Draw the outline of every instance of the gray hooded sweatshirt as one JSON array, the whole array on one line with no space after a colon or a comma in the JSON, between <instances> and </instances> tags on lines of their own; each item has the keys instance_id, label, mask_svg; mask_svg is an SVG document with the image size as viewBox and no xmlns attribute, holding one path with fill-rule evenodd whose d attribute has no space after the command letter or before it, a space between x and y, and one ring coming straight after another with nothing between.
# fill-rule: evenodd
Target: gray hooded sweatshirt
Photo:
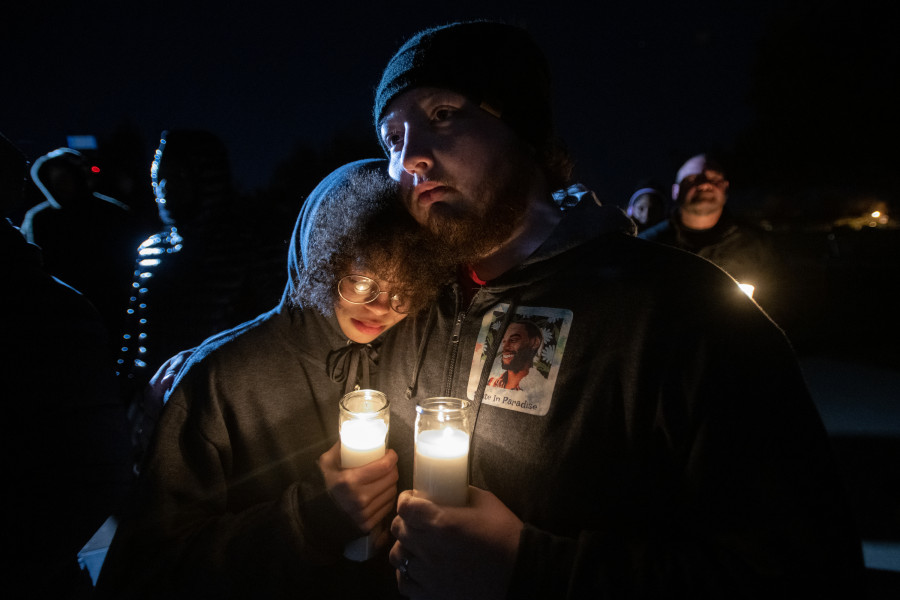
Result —
<instances>
[{"instance_id":1,"label":"gray hooded sweatshirt","mask_svg":"<svg viewBox=\"0 0 900 600\"><path fill-rule=\"evenodd\" d=\"M295 228L289 258L289 279L281 304L251 321L206 340L194 352L180 372L163 411L141 472L136 494L115 535L97 585L101 598L353 598L372 591L377 598L397 595L385 552L365 563L352 562L342 557L344 545L363 534L328 494L316 460L338 440L339 401L349 385L368 387L366 365L374 372L375 347L348 343L335 319L294 306L290 299L302 266L302 252L313 233L307 225L329 189L341 179L345 169L366 168L368 160L343 167L324 180L308 198ZM345 381L348 372L360 375Z\"/></svg>"},{"instance_id":2,"label":"gray hooded sweatshirt","mask_svg":"<svg viewBox=\"0 0 900 600\"><path fill-rule=\"evenodd\" d=\"M621 211L586 200L569 209L552 235L527 261L480 288L466 305L458 288L448 289L430 314L406 322L384 346L377 379L392 403L390 443L400 456L401 489L412 488L415 402L428 397L451 396L472 399L478 409L470 453L470 483L493 493L525 522L508 598L630 598L783 597L795 592L821 597L856 593L862 566L860 548L822 425L786 338L759 307L721 269L691 254L633 237L633 227ZM530 321L541 333L541 340L518 390L488 384L504 382L504 331L516 321Z\"/></svg>"}]
</instances>

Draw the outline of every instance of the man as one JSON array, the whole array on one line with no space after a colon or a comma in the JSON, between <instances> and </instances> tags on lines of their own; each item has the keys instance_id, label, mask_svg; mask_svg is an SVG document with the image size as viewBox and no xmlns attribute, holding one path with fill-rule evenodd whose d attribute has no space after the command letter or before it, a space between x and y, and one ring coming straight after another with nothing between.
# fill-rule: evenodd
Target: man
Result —
<instances>
[{"instance_id":1,"label":"man","mask_svg":"<svg viewBox=\"0 0 900 600\"><path fill-rule=\"evenodd\" d=\"M600 206L583 190L553 193L567 183L569 168L552 129L548 67L532 39L518 28L486 21L440 27L415 34L390 60L375 94L374 121L410 213L430 232L452 246L462 267L459 282L446 290L426 318L408 319L383 349L378 384L392 402L390 444L398 453L401 493L392 530L397 540L390 553L401 593L411 598L754 597L765 598L795 593L856 594L862 555L837 479L826 437L785 337L721 270L691 255L632 237L634 226L619 209ZM471 439L469 504L465 507L442 507L412 493L414 403L432 396L467 396L477 412ZM550 366L546 393L537 402L506 403L485 392L500 343L512 322L541 319L552 332L553 344L542 351Z\"/></svg>"},{"instance_id":2,"label":"man","mask_svg":"<svg viewBox=\"0 0 900 600\"><path fill-rule=\"evenodd\" d=\"M500 363L503 373L489 379L488 385L509 390L529 390L529 382L541 377L540 373L532 374L533 361L542 344L542 336L540 330L532 323L524 320L511 323L504 334L501 344L502 352Z\"/></svg>"},{"instance_id":3,"label":"man","mask_svg":"<svg viewBox=\"0 0 900 600\"><path fill-rule=\"evenodd\" d=\"M699 154L688 159L679 170L672 188L672 195L677 208L670 218L640 233L639 237L673 246L696 254L716 264L741 283L754 286L753 296L767 311L774 308L776 283L779 269L775 253L761 231L738 223L726 208L729 183L723 168L715 159L705 154Z\"/></svg>"}]
</instances>

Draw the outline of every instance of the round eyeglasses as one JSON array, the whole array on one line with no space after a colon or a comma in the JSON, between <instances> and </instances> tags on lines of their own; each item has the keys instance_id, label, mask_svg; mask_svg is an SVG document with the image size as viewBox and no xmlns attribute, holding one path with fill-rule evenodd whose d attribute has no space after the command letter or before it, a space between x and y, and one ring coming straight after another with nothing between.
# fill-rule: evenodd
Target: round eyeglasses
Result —
<instances>
[{"instance_id":1,"label":"round eyeglasses","mask_svg":"<svg viewBox=\"0 0 900 600\"><path fill-rule=\"evenodd\" d=\"M382 294L389 294L390 306L394 311L404 314L409 311L409 305L407 299L399 294L392 294L388 291L382 291L375 280L365 276L353 274L342 277L338 283L338 293L342 299L352 304L368 304L373 302Z\"/></svg>"}]
</instances>

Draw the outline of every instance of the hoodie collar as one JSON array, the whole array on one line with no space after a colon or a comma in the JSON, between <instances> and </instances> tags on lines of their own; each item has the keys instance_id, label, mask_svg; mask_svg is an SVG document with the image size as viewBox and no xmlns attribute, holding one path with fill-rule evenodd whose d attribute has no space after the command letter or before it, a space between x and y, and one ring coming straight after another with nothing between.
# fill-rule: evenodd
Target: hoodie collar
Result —
<instances>
[{"instance_id":1,"label":"hoodie collar","mask_svg":"<svg viewBox=\"0 0 900 600\"><path fill-rule=\"evenodd\" d=\"M560 254L601 236L613 233L618 233L632 236L636 235L636 226L620 207L613 205L606 205L601 203L595 194L580 184L576 184L553 194L554 201L564 212L563 218L545 242L527 259L516 270L524 268Z\"/></svg>"}]
</instances>

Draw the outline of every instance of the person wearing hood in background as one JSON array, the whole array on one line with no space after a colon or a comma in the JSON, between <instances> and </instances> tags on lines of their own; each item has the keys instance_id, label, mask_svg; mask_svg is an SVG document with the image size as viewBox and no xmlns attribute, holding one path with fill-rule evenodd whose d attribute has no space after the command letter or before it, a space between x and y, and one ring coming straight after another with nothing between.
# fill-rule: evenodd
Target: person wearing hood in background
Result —
<instances>
[{"instance_id":1,"label":"person wearing hood in background","mask_svg":"<svg viewBox=\"0 0 900 600\"><path fill-rule=\"evenodd\" d=\"M636 190L629 199L626 209L626 213L635 223L639 234L643 231L663 221L666 217L668 203L664 195L655 188L643 186Z\"/></svg>"},{"instance_id":2,"label":"person wearing hood in background","mask_svg":"<svg viewBox=\"0 0 900 600\"><path fill-rule=\"evenodd\" d=\"M277 302L283 290L286 246L276 239L274 245L253 239L246 224L249 207L241 203L231 175L231 163L226 145L214 132L196 129L163 130L150 168L151 182L162 227L131 252L133 275L121 306L122 330L116 350L116 372L132 426L136 465L140 463L148 440L148 428L157 418L161 404L145 394L146 385L162 363L179 351L196 346L205 339L256 317Z\"/></svg>"},{"instance_id":3,"label":"person wearing hood in background","mask_svg":"<svg viewBox=\"0 0 900 600\"><path fill-rule=\"evenodd\" d=\"M360 589L376 590L374 597L397 595L387 558L386 529L379 557L356 563L341 556L346 544L374 528L392 511L396 494L396 454L389 449L384 457L356 469L341 469L338 430L340 397L356 387L371 388L382 340L392 327L431 302L445 276L439 264L421 253L422 231L395 198L396 186L386 175L385 160L366 160L343 166L324 179L306 200L294 232L289 260L289 279L280 305L258 318L207 340L191 353L175 380L140 473L136 496L114 538L97 584L100 597L231 598L365 598Z\"/></svg>"},{"instance_id":4,"label":"person wearing hood in background","mask_svg":"<svg viewBox=\"0 0 900 600\"><path fill-rule=\"evenodd\" d=\"M38 158L30 169L31 179L47 200L31 208L24 216L21 230L29 242L41 248L45 269L86 296L97 309L109 334L111 352L116 349L122 322L123 308L127 302L126 287L132 275L134 250L140 242L139 225L136 217L127 205L109 196L99 193L100 178L87 156L76 150L62 147Z\"/></svg>"},{"instance_id":5,"label":"person wearing hood in background","mask_svg":"<svg viewBox=\"0 0 900 600\"><path fill-rule=\"evenodd\" d=\"M108 331L94 305L80 292L43 269L41 249L33 244L4 216L0 220L0 280L4 281L0 302L0 377L3 382L0 436L3 446L1 465L5 486L2 532L7 551L0 572L7 583L15 581L16 595L29 598L89 598L92 585L88 572L80 569L77 553L109 515L118 511L133 485L127 422L124 406L119 402L108 342ZM0 133L0 205L5 216L8 208L23 203L27 158L13 142Z\"/></svg>"},{"instance_id":6,"label":"person wearing hood in background","mask_svg":"<svg viewBox=\"0 0 900 600\"><path fill-rule=\"evenodd\" d=\"M786 337L721 269L686 252L635 238L634 225L618 207L599 206L594 195L568 182L570 168L553 132L549 68L534 40L521 28L481 20L419 31L389 61L376 92L373 119L408 211L434 238L448 244L461 267L459 277L426 315L407 323L385 342L378 376L392 400L391 445L398 452L401 491L392 531L397 540L390 553L400 592L411 599L595 598L860 597L862 551L823 428ZM468 506L445 507L413 492L415 404L436 395L466 398L474 403L474 428L470 436ZM530 320L541 332L541 351L533 366L547 382L540 396L487 385L511 324Z\"/></svg>"}]
</instances>

